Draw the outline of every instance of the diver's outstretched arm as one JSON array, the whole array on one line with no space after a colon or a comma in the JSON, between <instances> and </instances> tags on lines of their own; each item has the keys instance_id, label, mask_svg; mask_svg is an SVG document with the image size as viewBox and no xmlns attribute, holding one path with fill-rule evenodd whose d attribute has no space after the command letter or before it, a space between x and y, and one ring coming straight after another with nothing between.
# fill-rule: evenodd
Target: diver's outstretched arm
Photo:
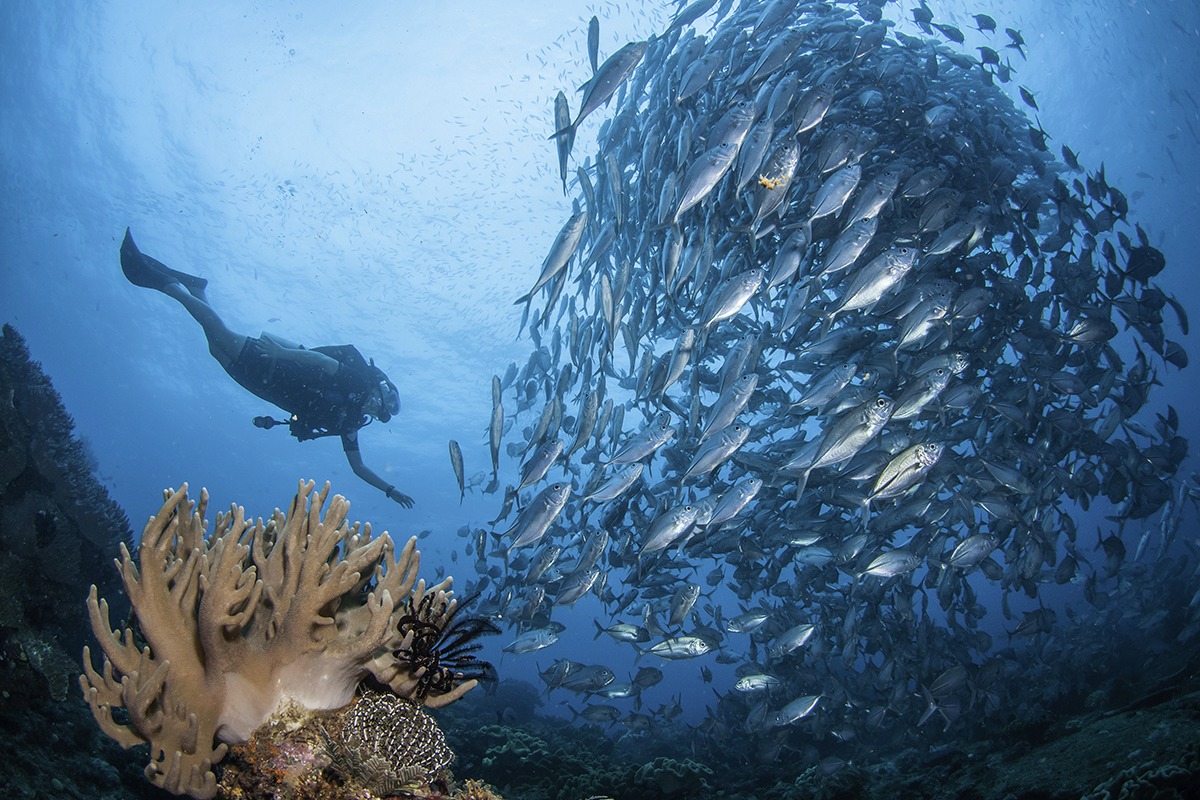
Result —
<instances>
[{"instance_id":1,"label":"diver's outstretched arm","mask_svg":"<svg viewBox=\"0 0 1200 800\"><path fill-rule=\"evenodd\" d=\"M383 492L389 498L406 508L413 508L414 502L411 497L397 490L364 464L359 449L357 432L342 435L343 447L350 465L355 474L363 480Z\"/></svg>"}]
</instances>

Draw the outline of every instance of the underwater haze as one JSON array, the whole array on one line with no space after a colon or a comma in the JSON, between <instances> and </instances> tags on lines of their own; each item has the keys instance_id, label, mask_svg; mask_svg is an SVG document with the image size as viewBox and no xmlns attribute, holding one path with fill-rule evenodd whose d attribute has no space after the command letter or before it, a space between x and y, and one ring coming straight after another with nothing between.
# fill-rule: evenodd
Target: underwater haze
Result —
<instances>
[{"instance_id":1,"label":"underwater haze","mask_svg":"<svg viewBox=\"0 0 1200 800\"><path fill-rule=\"evenodd\" d=\"M1197 380L1187 318L1199 319L1200 6L1190 0L842 2L177 3L8 0L0 10L0 220L4 233L0 321L17 329L63 399L107 489L138 531L170 487L208 488L215 511L235 504L265 518L310 478L351 500L351 515L403 540L419 534L424 577L448 575L501 630L481 651L508 690L457 703L447 725L465 724L473 701L493 724L528 725L518 680L536 687L539 717L579 732L587 754L565 765L671 759L672 780L632 769L626 795L599 781L589 793L644 797L937 793L936 787L865 777L893 758L891 776L971 772L987 737L1011 768L1043 728L1075 732L1157 694L1172 702L1200 691L1200 581ZM354 474L337 435L303 441L251 421L287 413L234 382L178 299L126 280L120 250L128 227L142 253L207 282L206 300L234 332L315 346L353 344L398 387L400 412L358 432L364 464L414 501L407 509ZM459 757L511 798L561 796L522 780L523 765L466 749ZM1079 796L1019 768L978 778L974 796ZM1088 790L1130 768L1151 785L1174 756L1146 745L1144 753L1080 777ZM573 118L604 78L612 94L574 126L562 174L554 97L564 91ZM1200 774L1194 707L1169 735ZM601 502L586 498L620 469L635 468L636 483ZM749 498L718 525L697 520L739 489ZM681 97L690 67L708 58L712 74ZM619 455L658 425L668 440ZM946 173L925 188L909 181L934 164ZM598 63L589 63L589 20L598 23ZM462 495L447 443L463 451ZM792 35L797 43L771 68L772 49ZM705 13L673 26L683 8Z\"/></svg>"}]
</instances>

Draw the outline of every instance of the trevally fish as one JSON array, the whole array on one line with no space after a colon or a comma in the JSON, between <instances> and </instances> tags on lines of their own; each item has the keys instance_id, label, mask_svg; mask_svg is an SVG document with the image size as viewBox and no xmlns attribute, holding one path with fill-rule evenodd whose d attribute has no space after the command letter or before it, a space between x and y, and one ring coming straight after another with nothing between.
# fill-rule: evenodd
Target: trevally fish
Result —
<instances>
[{"instance_id":1,"label":"trevally fish","mask_svg":"<svg viewBox=\"0 0 1200 800\"><path fill-rule=\"evenodd\" d=\"M560 482L551 485L542 490L525 508L521 510L512 526L500 535L503 536L514 535L515 539L509 548L513 549L535 543L546 533L552 523L562 511L571 493L570 484Z\"/></svg>"}]
</instances>

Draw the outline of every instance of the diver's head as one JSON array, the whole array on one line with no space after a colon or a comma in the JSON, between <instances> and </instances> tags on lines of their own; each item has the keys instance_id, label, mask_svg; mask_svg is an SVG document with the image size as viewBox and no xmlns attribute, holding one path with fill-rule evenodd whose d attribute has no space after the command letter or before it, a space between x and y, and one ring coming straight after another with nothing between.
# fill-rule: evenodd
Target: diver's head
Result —
<instances>
[{"instance_id":1,"label":"diver's head","mask_svg":"<svg viewBox=\"0 0 1200 800\"><path fill-rule=\"evenodd\" d=\"M382 370L375 366L373 360L370 365L373 373L373 385L368 395L364 410L368 414L376 418L381 422L386 423L400 411L400 402L398 390Z\"/></svg>"},{"instance_id":2,"label":"diver's head","mask_svg":"<svg viewBox=\"0 0 1200 800\"><path fill-rule=\"evenodd\" d=\"M377 384L377 392L379 400L379 406L376 415L381 422L385 423L400 412L400 400L397 387L385 377Z\"/></svg>"}]
</instances>

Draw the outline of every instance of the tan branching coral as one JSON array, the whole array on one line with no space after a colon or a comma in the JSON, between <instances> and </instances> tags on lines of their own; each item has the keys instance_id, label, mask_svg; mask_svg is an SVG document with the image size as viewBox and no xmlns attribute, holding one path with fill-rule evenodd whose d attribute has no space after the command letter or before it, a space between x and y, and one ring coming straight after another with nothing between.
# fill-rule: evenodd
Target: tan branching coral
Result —
<instances>
[{"instance_id":1,"label":"tan branching coral","mask_svg":"<svg viewBox=\"0 0 1200 800\"><path fill-rule=\"evenodd\" d=\"M207 492L202 491L198 505L187 499L187 487L164 493L165 503L148 522L139 545L137 566L124 544L117 565L133 607L137 629L111 630L108 605L93 586L88 601L92 627L104 654L102 672L96 672L87 647L80 684L102 729L125 747L145 742L152 747L147 780L172 792L208 799L217 791L212 767L226 755L227 744L243 741L285 701L313 710L339 709L352 701L358 683L369 674L413 702L419 675L409 674L403 655L413 640L397 623L409 597L449 591L450 579L428 589L416 577L420 559L414 536L398 555L388 533L373 538L370 525L345 524L349 502L335 495L322 516L330 485L313 494L314 483L302 481L286 515L277 509L269 521L248 522L240 506L218 516L211 536L206 536ZM477 682L466 680L423 702L441 706L460 697Z\"/></svg>"}]
</instances>

